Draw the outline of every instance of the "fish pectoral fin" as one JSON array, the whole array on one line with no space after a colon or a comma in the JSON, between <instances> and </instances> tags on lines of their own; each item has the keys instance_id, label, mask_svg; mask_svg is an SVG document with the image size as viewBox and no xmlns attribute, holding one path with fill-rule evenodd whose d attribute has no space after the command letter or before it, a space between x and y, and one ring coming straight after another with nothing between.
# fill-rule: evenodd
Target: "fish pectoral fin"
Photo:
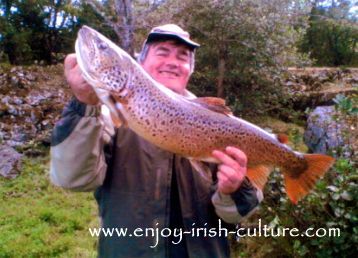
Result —
<instances>
[{"instance_id":1,"label":"fish pectoral fin","mask_svg":"<svg viewBox=\"0 0 358 258\"><path fill-rule=\"evenodd\" d=\"M210 169L209 166L202 162L197 160L191 159L189 159L189 161L193 168L207 181L211 183L212 183L212 174Z\"/></svg>"},{"instance_id":2,"label":"fish pectoral fin","mask_svg":"<svg viewBox=\"0 0 358 258\"><path fill-rule=\"evenodd\" d=\"M304 154L304 157L307 163L307 168L301 173L297 176L291 176L296 174L292 172L295 171L283 170L286 192L290 200L295 204L301 199L306 196L309 192L314 186L316 182L320 177L324 175L333 164L335 159L329 156L320 154Z\"/></svg>"},{"instance_id":3,"label":"fish pectoral fin","mask_svg":"<svg viewBox=\"0 0 358 258\"><path fill-rule=\"evenodd\" d=\"M124 126L128 125L126 120L122 114L120 109L120 105L113 96L109 94L104 90L100 89L96 89L96 93L100 100L107 108L109 112L109 116L107 113L106 116L110 117L115 127L118 128L124 125Z\"/></svg>"},{"instance_id":4,"label":"fish pectoral fin","mask_svg":"<svg viewBox=\"0 0 358 258\"><path fill-rule=\"evenodd\" d=\"M227 106L226 107L225 101L224 99L215 97L200 97L195 99L189 100L203 107L215 112L220 113L227 115L231 115L233 114L231 109Z\"/></svg>"},{"instance_id":5,"label":"fish pectoral fin","mask_svg":"<svg viewBox=\"0 0 358 258\"><path fill-rule=\"evenodd\" d=\"M120 103L116 101L116 99L111 95L109 95L110 103L110 111L111 117L115 127L118 128L122 126L128 127L127 126L128 124L120 109Z\"/></svg>"},{"instance_id":6,"label":"fish pectoral fin","mask_svg":"<svg viewBox=\"0 0 358 258\"><path fill-rule=\"evenodd\" d=\"M124 120L121 119L117 112L115 107L110 108L108 105L102 105L101 114L102 112L102 122L104 122L104 124L110 127L113 127L118 128L124 125L125 125Z\"/></svg>"},{"instance_id":7,"label":"fish pectoral fin","mask_svg":"<svg viewBox=\"0 0 358 258\"><path fill-rule=\"evenodd\" d=\"M126 125L122 122L122 118L121 120L118 115L113 113L114 112L110 112L111 118L113 123L116 128L118 128L124 125Z\"/></svg>"},{"instance_id":8,"label":"fish pectoral fin","mask_svg":"<svg viewBox=\"0 0 358 258\"><path fill-rule=\"evenodd\" d=\"M259 165L257 166L247 168L247 176L252 183L258 188L262 191L264 187L273 168L272 166Z\"/></svg>"}]
</instances>

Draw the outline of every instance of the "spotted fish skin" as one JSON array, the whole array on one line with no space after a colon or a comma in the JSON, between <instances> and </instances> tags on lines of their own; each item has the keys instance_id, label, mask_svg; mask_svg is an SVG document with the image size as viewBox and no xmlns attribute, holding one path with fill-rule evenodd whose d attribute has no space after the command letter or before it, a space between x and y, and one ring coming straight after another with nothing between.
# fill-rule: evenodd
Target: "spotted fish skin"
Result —
<instances>
[{"instance_id":1,"label":"spotted fish skin","mask_svg":"<svg viewBox=\"0 0 358 258\"><path fill-rule=\"evenodd\" d=\"M76 50L77 58L85 79L92 85L102 102L108 106L112 114L118 118L125 121L129 128L145 139L163 149L194 160L217 162L211 155L213 150L223 150L228 146L234 146L241 149L248 156L248 176L258 187L263 188L269 174L274 167L279 167L284 174L287 192L291 200L296 203L300 199L305 196L314 185L315 181L326 172L335 160L328 156L316 154L309 155L292 151L288 146L280 142L275 136L248 122L234 116L210 110L194 100L177 94L152 79L135 60L131 58L128 54L98 32L85 25L79 32L76 44Z\"/></svg>"}]
</instances>

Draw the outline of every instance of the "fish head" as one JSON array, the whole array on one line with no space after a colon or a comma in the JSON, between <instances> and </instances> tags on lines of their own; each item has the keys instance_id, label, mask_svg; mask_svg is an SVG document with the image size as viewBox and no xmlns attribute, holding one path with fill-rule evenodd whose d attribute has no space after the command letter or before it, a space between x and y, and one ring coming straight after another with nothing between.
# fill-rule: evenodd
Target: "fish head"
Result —
<instances>
[{"instance_id":1,"label":"fish head","mask_svg":"<svg viewBox=\"0 0 358 258\"><path fill-rule=\"evenodd\" d=\"M107 38L95 30L87 26L83 26L79 31L76 43L76 51L77 61L82 71L83 76L89 84L91 84L94 89L99 88L105 90L118 97L124 97L122 95L129 90L127 88L129 85L128 81L133 64L132 58L124 51Z\"/></svg>"}]
</instances>

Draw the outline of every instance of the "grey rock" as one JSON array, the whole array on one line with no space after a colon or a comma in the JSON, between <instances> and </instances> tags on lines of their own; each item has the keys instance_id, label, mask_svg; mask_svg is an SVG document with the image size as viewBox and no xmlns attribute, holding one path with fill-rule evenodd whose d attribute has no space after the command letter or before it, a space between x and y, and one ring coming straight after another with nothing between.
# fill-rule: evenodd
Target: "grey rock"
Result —
<instances>
[{"instance_id":1,"label":"grey rock","mask_svg":"<svg viewBox=\"0 0 358 258\"><path fill-rule=\"evenodd\" d=\"M11 179L16 178L19 174L21 170L22 156L22 155L12 148L8 146L2 145L0 145L0 158L1 156L0 163L0 176Z\"/></svg>"},{"instance_id":2,"label":"grey rock","mask_svg":"<svg viewBox=\"0 0 358 258\"><path fill-rule=\"evenodd\" d=\"M16 86L20 86L20 81L17 77L13 76L11 78L11 85Z\"/></svg>"},{"instance_id":3,"label":"grey rock","mask_svg":"<svg viewBox=\"0 0 358 258\"><path fill-rule=\"evenodd\" d=\"M19 110L14 106L12 105L8 105L8 110L7 112L11 115L17 116L19 114Z\"/></svg>"},{"instance_id":4,"label":"grey rock","mask_svg":"<svg viewBox=\"0 0 358 258\"><path fill-rule=\"evenodd\" d=\"M36 79L36 78L33 74L29 73L27 74L26 75L26 79L30 81L35 81Z\"/></svg>"},{"instance_id":5,"label":"grey rock","mask_svg":"<svg viewBox=\"0 0 358 258\"><path fill-rule=\"evenodd\" d=\"M343 135L343 130L345 126L342 121L338 122L334 119L335 111L334 106L320 106L315 108L313 112L309 116L307 123L307 128L304 134L304 143L308 146L309 150L315 153L326 153L337 150L337 148L344 148L345 146Z\"/></svg>"},{"instance_id":6,"label":"grey rock","mask_svg":"<svg viewBox=\"0 0 358 258\"><path fill-rule=\"evenodd\" d=\"M24 103L24 102L21 98L17 97L13 97L12 102L13 104L20 105Z\"/></svg>"},{"instance_id":7,"label":"grey rock","mask_svg":"<svg viewBox=\"0 0 358 258\"><path fill-rule=\"evenodd\" d=\"M9 96L4 96L4 98L2 94L1 98L2 96L1 101L2 103L8 105L10 100L11 100L11 97Z\"/></svg>"},{"instance_id":8,"label":"grey rock","mask_svg":"<svg viewBox=\"0 0 358 258\"><path fill-rule=\"evenodd\" d=\"M29 136L28 130L27 130L20 125L14 125L11 131L11 140L17 142L21 143L25 143L26 141L30 140L31 136L30 134Z\"/></svg>"}]
</instances>

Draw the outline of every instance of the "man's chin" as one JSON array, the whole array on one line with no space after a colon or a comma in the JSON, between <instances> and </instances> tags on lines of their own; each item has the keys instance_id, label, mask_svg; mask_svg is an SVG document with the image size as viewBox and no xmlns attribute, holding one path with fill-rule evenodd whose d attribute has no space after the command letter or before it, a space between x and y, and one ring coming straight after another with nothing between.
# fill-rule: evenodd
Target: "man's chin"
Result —
<instances>
[{"instance_id":1,"label":"man's chin","mask_svg":"<svg viewBox=\"0 0 358 258\"><path fill-rule=\"evenodd\" d=\"M178 81L177 78L173 79L164 78L166 79L160 78L156 78L155 80L163 85L167 88L179 94L183 94L185 86L184 88L182 85L178 85Z\"/></svg>"},{"instance_id":2,"label":"man's chin","mask_svg":"<svg viewBox=\"0 0 358 258\"><path fill-rule=\"evenodd\" d=\"M179 86L175 86L166 84L164 84L165 87L173 91L178 94L183 94L184 90L183 88Z\"/></svg>"}]
</instances>

